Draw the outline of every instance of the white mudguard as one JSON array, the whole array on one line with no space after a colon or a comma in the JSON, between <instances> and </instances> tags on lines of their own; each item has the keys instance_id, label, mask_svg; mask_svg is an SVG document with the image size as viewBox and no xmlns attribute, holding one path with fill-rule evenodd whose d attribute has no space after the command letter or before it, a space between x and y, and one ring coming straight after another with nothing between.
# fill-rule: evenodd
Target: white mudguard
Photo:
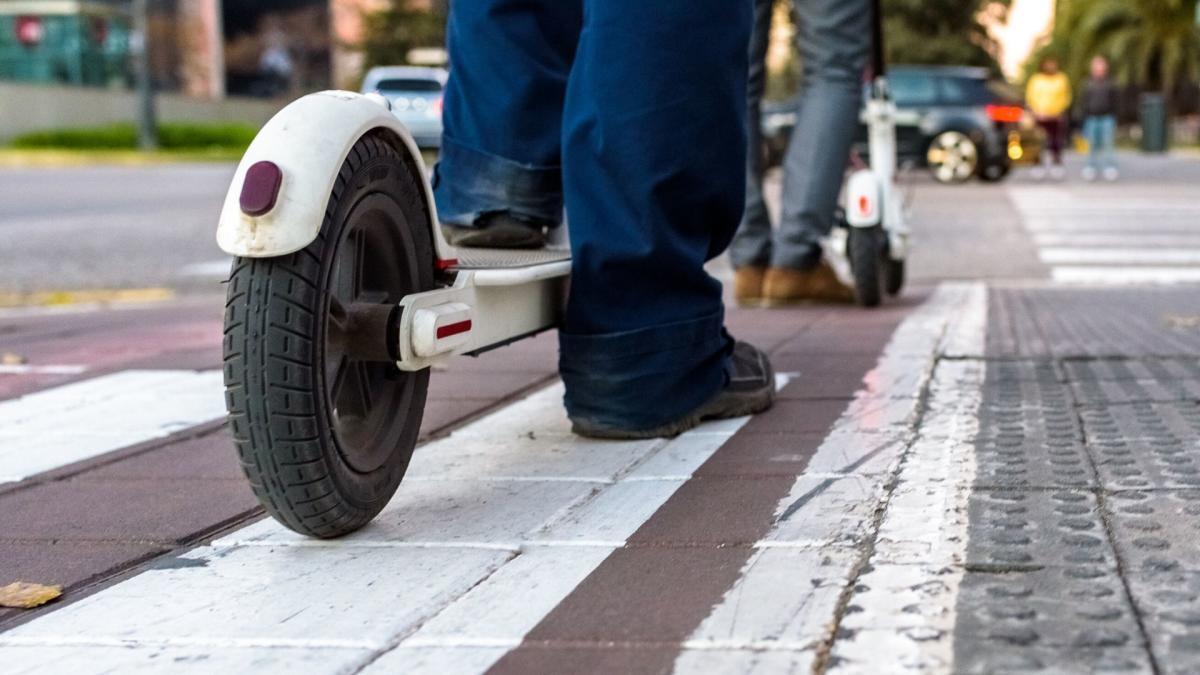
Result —
<instances>
[{"instance_id":1,"label":"white mudguard","mask_svg":"<svg viewBox=\"0 0 1200 675\"><path fill-rule=\"evenodd\" d=\"M878 178L872 170L862 169L852 173L847 182L845 211L848 224L853 227L868 228L881 224L884 205L882 187Z\"/></svg>"},{"instance_id":2,"label":"white mudguard","mask_svg":"<svg viewBox=\"0 0 1200 675\"><path fill-rule=\"evenodd\" d=\"M421 155L407 130L387 108L385 100L344 91L327 91L306 96L290 104L273 117L256 136L239 165L224 203L217 232L217 242L222 250L234 256L260 258L287 255L303 248L317 238L336 178L350 150L360 137L374 129L385 129L394 137L398 150L409 153L420 171L429 213L434 221L424 225L431 227L439 258L452 256L436 225L434 204ZM261 162L270 162L278 167L282 175L272 208L260 215L252 216L243 212L241 197L248 169Z\"/></svg>"}]
</instances>

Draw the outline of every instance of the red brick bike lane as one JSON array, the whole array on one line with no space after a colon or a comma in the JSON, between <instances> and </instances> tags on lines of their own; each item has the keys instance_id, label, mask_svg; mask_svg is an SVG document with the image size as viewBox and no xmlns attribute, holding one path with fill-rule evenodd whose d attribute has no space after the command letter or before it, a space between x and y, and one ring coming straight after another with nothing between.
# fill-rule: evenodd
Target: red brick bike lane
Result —
<instances>
[{"instance_id":1,"label":"red brick bike lane","mask_svg":"<svg viewBox=\"0 0 1200 675\"><path fill-rule=\"evenodd\" d=\"M64 599L37 611L0 610L0 630L22 623L154 564L156 558L208 541L221 532L261 517L262 513L244 481L223 422L219 420L8 484L0 484L0 585L17 580L64 585ZM604 574L626 576L647 565L665 578L673 568L669 547L637 546L636 541L692 540L701 522L688 514L720 512L727 521L723 529L704 523L717 554L689 558L697 569L693 611L673 609L663 636L683 631L710 595L738 570L744 550L724 546L725 540L754 541L756 532L770 525L769 511L803 468L804 460L764 462L757 454L774 444L736 439L785 441L794 457L804 455L796 448L815 448L870 369L891 332L916 301L875 312L847 308L805 307L783 310L729 310L732 333L771 350L778 370L801 372L802 380L785 389L775 410L753 421L647 524L624 553L629 561L606 563L551 616L530 638L531 643L560 644L579 623L570 617L604 597L617 608L630 594L610 594ZM0 375L0 401L46 388L129 369L211 370L220 368L221 304L207 299L132 309L0 316L0 351L19 354L31 365L72 364L87 368L76 374ZM553 380L557 355L555 335L547 334L474 358L459 359L434 374L422 431L423 440L439 436ZM588 650L520 649L500 665L556 655L577 659Z\"/></svg>"}]
</instances>

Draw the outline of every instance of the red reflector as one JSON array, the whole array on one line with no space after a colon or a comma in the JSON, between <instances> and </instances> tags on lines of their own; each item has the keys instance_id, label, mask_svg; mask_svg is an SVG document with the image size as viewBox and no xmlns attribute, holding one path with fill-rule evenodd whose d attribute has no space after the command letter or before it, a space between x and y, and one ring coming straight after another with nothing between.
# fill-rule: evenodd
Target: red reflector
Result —
<instances>
[{"instance_id":1,"label":"red reflector","mask_svg":"<svg viewBox=\"0 0 1200 675\"><path fill-rule=\"evenodd\" d=\"M1019 106L993 105L987 105L986 111L989 118L995 122L1004 123L1017 123L1021 121L1024 115L1024 109Z\"/></svg>"},{"instance_id":2,"label":"red reflector","mask_svg":"<svg viewBox=\"0 0 1200 675\"><path fill-rule=\"evenodd\" d=\"M267 161L262 161L253 165L247 170L239 200L240 209L247 215L254 217L265 215L275 207L282 181L282 171L275 163Z\"/></svg>"},{"instance_id":3,"label":"red reflector","mask_svg":"<svg viewBox=\"0 0 1200 675\"><path fill-rule=\"evenodd\" d=\"M860 196L859 201L859 209L861 214L866 215L871 212L871 206L869 198L866 196Z\"/></svg>"},{"instance_id":4,"label":"red reflector","mask_svg":"<svg viewBox=\"0 0 1200 675\"><path fill-rule=\"evenodd\" d=\"M466 320L438 327L436 333L436 337L438 340L468 332L472 329L472 320Z\"/></svg>"},{"instance_id":5,"label":"red reflector","mask_svg":"<svg viewBox=\"0 0 1200 675\"><path fill-rule=\"evenodd\" d=\"M438 259L435 264L436 269L439 271L444 271L457 266L459 261L456 259Z\"/></svg>"}]
</instances>

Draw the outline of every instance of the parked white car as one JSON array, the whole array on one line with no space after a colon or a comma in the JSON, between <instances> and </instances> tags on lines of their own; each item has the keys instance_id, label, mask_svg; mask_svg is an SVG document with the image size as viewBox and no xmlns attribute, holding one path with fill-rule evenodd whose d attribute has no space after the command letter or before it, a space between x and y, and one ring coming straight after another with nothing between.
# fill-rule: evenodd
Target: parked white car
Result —
<instances>
[{"instance_id":1,"label":"parked white car","mask_svg":"<svg viewBox=\"0 0 1200 675\"><path fill-rule=\"evenodd\" d=\"M444 89L448 78L448 72L441 68L398 66L372 68L365 77L361 93L378 93L391 100L393 113L408 128L420 148L440 148L442 132L442 106Z\"/></svg>"}]
</instances>

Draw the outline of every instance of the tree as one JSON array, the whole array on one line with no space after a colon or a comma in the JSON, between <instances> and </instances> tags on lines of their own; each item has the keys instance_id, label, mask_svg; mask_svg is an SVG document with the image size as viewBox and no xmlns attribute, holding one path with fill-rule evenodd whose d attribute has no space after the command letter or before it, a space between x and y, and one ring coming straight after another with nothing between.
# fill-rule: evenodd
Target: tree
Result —
<instances>
[{"instance_id":1,"label":"tree","mask_svg":"<svg viewBox=\"0 0 1200 675\"><path fill-rule=\"evenodd\" d=\"M985 15L1001 21L1011 0L883 0L884 38L887 59L891 63L946 65L970 65L987 67L998 75L1000 68L995 56L997 47L981 21Z\"/></svg>"},{"instance_id":2,"label":"tree","mask_svg":"<svg viewBox=\"0 0 1200 675\"><path fill-rule=\"evenodd\" d=\"M410 7L405 3L399 2L388 8L365 16L365 33L362 48L367 68L378 65L394 65L407 63L409 53L413 48L445 46L447 2L432 2L433 9L419 9Z\"/></svg>"},{"instance_id":3,"label":"tree","mask_svg":"<svg viewBox=\"0 0 1200 675\"><path fill-rule=\"evenodd\" d=\"M1197 24L1197 0L1073 0L1061 2L1052 40L1037 56L1058 56L1074 82L1085 80L1091 58L1098 54L1108 56L1114 76L1120 83L1163 92L1169 98L1177 87L1200 76L1200 28Z\"/></svg>"}]
</instances>

